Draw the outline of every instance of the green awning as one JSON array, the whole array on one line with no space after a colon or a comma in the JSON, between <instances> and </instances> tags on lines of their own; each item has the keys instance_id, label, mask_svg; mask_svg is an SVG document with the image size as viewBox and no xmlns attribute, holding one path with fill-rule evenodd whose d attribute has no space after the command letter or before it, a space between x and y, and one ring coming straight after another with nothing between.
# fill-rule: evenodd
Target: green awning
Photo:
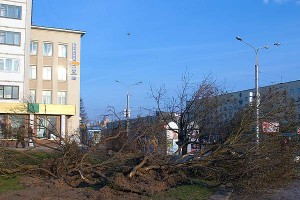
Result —
<instances>
[{"instance_id":1,"label":"green awning","mask_svg":"<svg viewBox=\"0 0 300 200\"><path fill-rule=\"evenodd\" d=\"M28 109L27 109L29 113L39 113L39 104L35 103L28 103Z\"/></svg>"}]
</instances>

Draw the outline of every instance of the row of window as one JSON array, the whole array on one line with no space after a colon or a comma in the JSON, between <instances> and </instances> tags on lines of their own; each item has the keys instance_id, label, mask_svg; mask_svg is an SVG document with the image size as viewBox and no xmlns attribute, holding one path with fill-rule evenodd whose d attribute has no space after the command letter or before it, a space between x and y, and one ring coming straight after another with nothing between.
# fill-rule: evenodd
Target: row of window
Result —
<instances>
[{"instance_id":1,"label":"row of window","mask_svg":"<svg viewBox=\"0 0 300 200\"><path fill-rule=\"evenodd\" d=\"M47 90L43 90L45 91L42 91L42 103L49 104L53 103L52 102L52 91ZM67 92L63 91L59 91L61 92L57 92L57 102L58 104L62 104L65 105L67 101L66 99L67 97ZM32 102L36 102L36 91L34 90L30 90L30 101Z\"/></svg>"},{"instance_id":2,"label":"row of window","mask_svg":"<svg viewBox=\"0 0 300 200\"><path fill-rule=\"evenodd\" d=\"M19 99L19 88L20 87L16 86L0 85L0 99Z\"/></svg>"},{"instance_id":3,"label":"row of window","mask_svg":"<svg viewBox=\"0 0 300 200\"><path fill-rule=\"evenodd\" d=\"M43 55L46 56L53 56L53 43L45 42L43 44ZM67 58L67 45L65 44L59 44L58 47L58 57L63 58ZM36 41L31 41L30 46L30 55L37 55L38 51L38 42Z\"/></svg>"},{"instance_id":4,"label":"row of window","mask_svg":"<svg viewBox=\"0 0 300 200\"><path fill-rule=\"evenodd\" d=\"M63 67L59 67L61 68L57 68L57 74L58 72L57 80L60 81L66 81L67 79L67 68ZM52 80L52 67L48 66L44 66L42 76L43 76L43 80ZM29 74L29 78L32 79L37 79L37 66L33 65L31 66L30 67Z\"/></svg>"},{"instance_id":5,"label":"row of window","mask_svg":"<svg viewBox=\"0 0 300 200\"><path fill-rule=\"evenodd\" d=\"M20 46L20 42L21 34L20 32L4 31L0 30L0 44L14 45L19 46Z\"/></svg>"},{"instance_id":6,"label":"row of window","mask_svg":"<svg viewBox=\"0 0 300 200\"><path fill-rule=\"evenodd\" d=\"M0 58L0 72L19 72L20 67L19 66L20 64L19 59L4 58ZM67 68L61 67L59 68L57 68L58 75L57 77L58 81L66 81L67 79ZM43 67L43 80L52 80L52 67L46 66L47 67ZM29 74L29 78L32 79L37 79L37 66L30 66Z\"/></svg>"},{"instance_id":7,"label":"row of window","mask_svg":"<svg viewBox=\"0 0 300 200\"><path fill-rule=\"evenodd\" d=\"M19 64L20 64L19 59L4 58L0 58L0 72L19 72L19 67L20 69Z\"/></svg>"},{"instance_id":8,"label":"row of window","mask_svg":"<svg viewBox=\"0 0 300 200\"><path fill-rule=\"evenodd\" d=\"M21 19L22 9L22 8L23 7L19 6L4 4L0 4L0 17L2 17L14 19Z\"/></svg>"},{"instance_id":9,"label":"row of window","mask_svg":"<svg viewBox=\"0 0 300 200\"><path fill-rule=\"evenodd\" d=\"M20 46L21 34L20 32L4 31L0 30L0 44L13 45ZM43 55L45 56L49 56L49 57L53 56L53 43L52 43L47 42L43 43ZM65 44L59 44L58 47L58 57L63 58L67 58L67 45ZM30 46L30 55L37 55L38 51L38 42L35 41L31 41Z\"/></svg>"},{"instance_id":10,"label":"row of window","mask_svg":"<svg viewBox=\"0 0 300 200\"><path fill-rule=\"evenodd\" d=\"M0 86L0 99L19 99L19 86L1 85ZM42 92L42 103L49 104L53 103L52 102L52 91L45 90L43 91ZM61 92L57 92L57 103L60 104L66 104L66 102L67 92L63 91L59 91ZM34 90L30 90L30 98L31 102L36 102L36 91Z\"/></svg>"}]
</instances>

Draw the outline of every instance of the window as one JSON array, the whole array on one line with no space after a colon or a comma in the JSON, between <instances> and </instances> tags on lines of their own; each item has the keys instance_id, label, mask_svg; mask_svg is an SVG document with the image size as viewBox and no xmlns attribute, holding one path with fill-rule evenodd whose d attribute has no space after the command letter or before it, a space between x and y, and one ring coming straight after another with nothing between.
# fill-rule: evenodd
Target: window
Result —
<instances>
[{"instance_id":1,"label":"window","mask_svg":"<svg viewBox=\"0 0 300 200\"><path fill-rule=\"evenodd\" d=\"M14 45L19 46L20 46L20 34L19 32L15 32L1 31L0 29L0 44Z\"/></svg>"},{"instance_id":2,"label":"window","mask_svg":"<svg viewBox=\"0 0 300 200\"><path fill-rule=\"evenodd\" d=\"M31 41L30 46L30 55L37 55L38 44L39 43L35 41Z\"/></svg>"},{"instance_id":3,"label":"window","mask_svg":"<svg viewBox=\"0 0 300 200\"><path fill-rule=\"evenodd\" d=\"M56 137L57 129L58 131L59 127L57 123L58 120L60 119L59 116L49 116L45 117L45 116L38 115L37 118L37 136L38 138L55 139Z\"/></svg>"},{"instance_id":4,"label":"window","mask_svg":"<svg viewBox=\"0 0 300 200\"><path fill-rule=\"evenodd\" d=\"M66 58L67 56L67 45L63 44L59 44L58 47L58 57L62 58Z\"/></svg>"},{"instance_id":5,"label":"window","mask_svg":"<svg viewBox=\"0 0 300 200\"><path fill-rule=\"evenodd\" d=\"M44 43L43 54L45 56L52 56L52 51L53 47L52 43Z\"/></svg>"},{"instance_id":6,"label":"window","mask_svg":"<svg viewBox=\"0 0 300 200\"><path fill-rule=\"evenodd\" d=\"M30 90L29 93L30 91L29 96L29 100L31 103L35 103L36 101L36 91L34 90Z\"/></svg>"},{"instance_id":7,"label":"window","mask_svg":"<svg viewBox=\"0 0 300 200\"><path fill-rule=\"evenodd\" d=\"M18 99L19 97L19 87L17 86L6 86L0 85L0 99Z\"/></svg>"},{"instance_id":8,"label":"window","mask_svg":"<svg viewBox=\"0 0 300 200\"><path fill-rule=\"evenodd\" d=\"M36 66L32 66L34 65L30 66L30 70L29 74L30 72L29 77L31 79L36 79L37 75L37 70Z\"/></svg>"},{"instance_id":9,"label":"window","mask_svg":"<svg viewBox=\"0 0 300 200\"><path fill-rule=\"evenodd\" d=\"M6 62L5 66L5 70L8 71L12 71L12 67L13 63L12 65L12 59L6 59L6 60L5 64Z\"/></svg>"},{"instance_id":10,"label":"window","mask_svg":"<svg viewBox=\"0 0 300 200\"><path fill-rule=\"evenodd\" d=\"M243 100L239 100L239 104L242 105L243 105Z\"/></svg>"},{"instance_id":11,"label":"window","mask_svg":"<svg viewBox=\"0 0 300 200\"><path fill-rule=\"evenodd\" d=\"M51 72L51 67L43 67L43 80L51 80L52 75Z\"/></svg>"},{"instance_id":12,"label":"window","mask_svg":"<svg viewBox=\"0 0 300 200\"><path fill-rule=\"evenodd\" d=\"M67 75L67 69L63 67L59 67L61 68L58 68L58 80L61 81L66 81Z\"/></svg>"},{"instance_id":13,"label":"window","mask_svg":"<svg viewBox=\"0 0 300 200\"><path fill-rule=\"evenodd\" d=\"M15 19L21 19L21 14L22 8L21 6L17 6L4 4L0 4L0 17L10 18Z\"/></svg>"},{"instance_id":14,"label":"window","mask_svg":"<svg viewBox=\"0 0 300 200\"><path fill-rule=\"evenodd\" d=\"M19 60L17 59L12 59L12 71L14 72L18 72L19 70Z\"/></svg>"},{"instance_id":15,"label":"window","mask_svg":"<svg viewBox=\"0 0 300 200\"><path fill-rule=\"evenodd\" d=\"M66 92L58 92L57 94L58 100L58 104L66 104Z\"/></svg>"},{"instance_id":16,"label":"window","mask_svg":"<svg viewBox=\"0 0 300 200\"><path fill-rule=\"evenodd\" d=\"M42 91L42 100L44 104L51 104L51 91Z\"/></svg>"},{"instance_id":17,"label":"window","mask_svg":"<svg viewBox=\"0 0 300 200\"><path fill-rule=\"evenodd\" d=\"M0 71L5 72L19 72L19 59L4 58L0 58Z\"/></svg>"},{"instance_id":18,"label":"window","mask_svg":"<svg viewBox=\"0 0 300 200\"><path fill-rule=\"evenodd\" d=\"M4 71L4 69L5 63L4 65L5 61L4 63L5 60L0 58L0 71Z\"/></svg>"}]
</instances>

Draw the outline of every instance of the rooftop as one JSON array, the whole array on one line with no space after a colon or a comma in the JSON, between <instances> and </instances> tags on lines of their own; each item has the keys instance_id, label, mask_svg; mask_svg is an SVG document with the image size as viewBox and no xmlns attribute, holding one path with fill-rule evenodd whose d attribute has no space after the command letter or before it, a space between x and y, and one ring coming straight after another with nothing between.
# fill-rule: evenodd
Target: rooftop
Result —
<instances>
[{"instance_id":1,"label":"rooftop","mask_svg":"<svg viewBox=\"0 0 300 200\"><path fill-rule=\"evenodd\" d=\"M81 34L81 37L87 32L79 30L75 30L64 28L58 28L50 27L40 26L32 25L31 28L34 29L46 30L55 31L66 32L70 33L74 33Z\"/></svg>"}]
</instances>

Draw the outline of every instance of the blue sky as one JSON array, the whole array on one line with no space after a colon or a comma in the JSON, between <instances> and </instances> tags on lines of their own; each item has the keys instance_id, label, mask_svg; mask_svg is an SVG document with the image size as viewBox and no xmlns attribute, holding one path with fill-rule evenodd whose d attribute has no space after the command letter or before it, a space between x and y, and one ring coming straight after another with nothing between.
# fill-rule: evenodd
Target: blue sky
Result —
<instances>
[{"instance_id":1,"label":"blue sky","mask_svg":"<svg viewBox=\"0 0 300 200\"><path fill-rule=\"evenodd\" d=\"M126 87L114 81L118 80L127 85L142 81L142 85L130 87L132 115L147 113L144 108L152 109L156 106L153 99L149 98L150 86L160 87L163 83L172 95L180 83L182 74L186 71L194 76L192 82L200 82L206 74L210 74L225 86L228 91L237 91L254 87L254 74L255 54L253 49L234 38L238 36L257 48L266 45L271 47L267 50L262 50L259 54L260 85L291 81L300 79L300 0L87 0L83 1L75 0L34 0L33 21L35 25L84 30L87 34L82 38L81 61L81 92L89 117L95 121L99 115L106 114L106 108L111 105L118 111L122 111L126 105ZM275 42L280 42L281 46L277 47L271 45ZM130 37L126 34L130 32Z\"/></svg>"}]
</instances>

